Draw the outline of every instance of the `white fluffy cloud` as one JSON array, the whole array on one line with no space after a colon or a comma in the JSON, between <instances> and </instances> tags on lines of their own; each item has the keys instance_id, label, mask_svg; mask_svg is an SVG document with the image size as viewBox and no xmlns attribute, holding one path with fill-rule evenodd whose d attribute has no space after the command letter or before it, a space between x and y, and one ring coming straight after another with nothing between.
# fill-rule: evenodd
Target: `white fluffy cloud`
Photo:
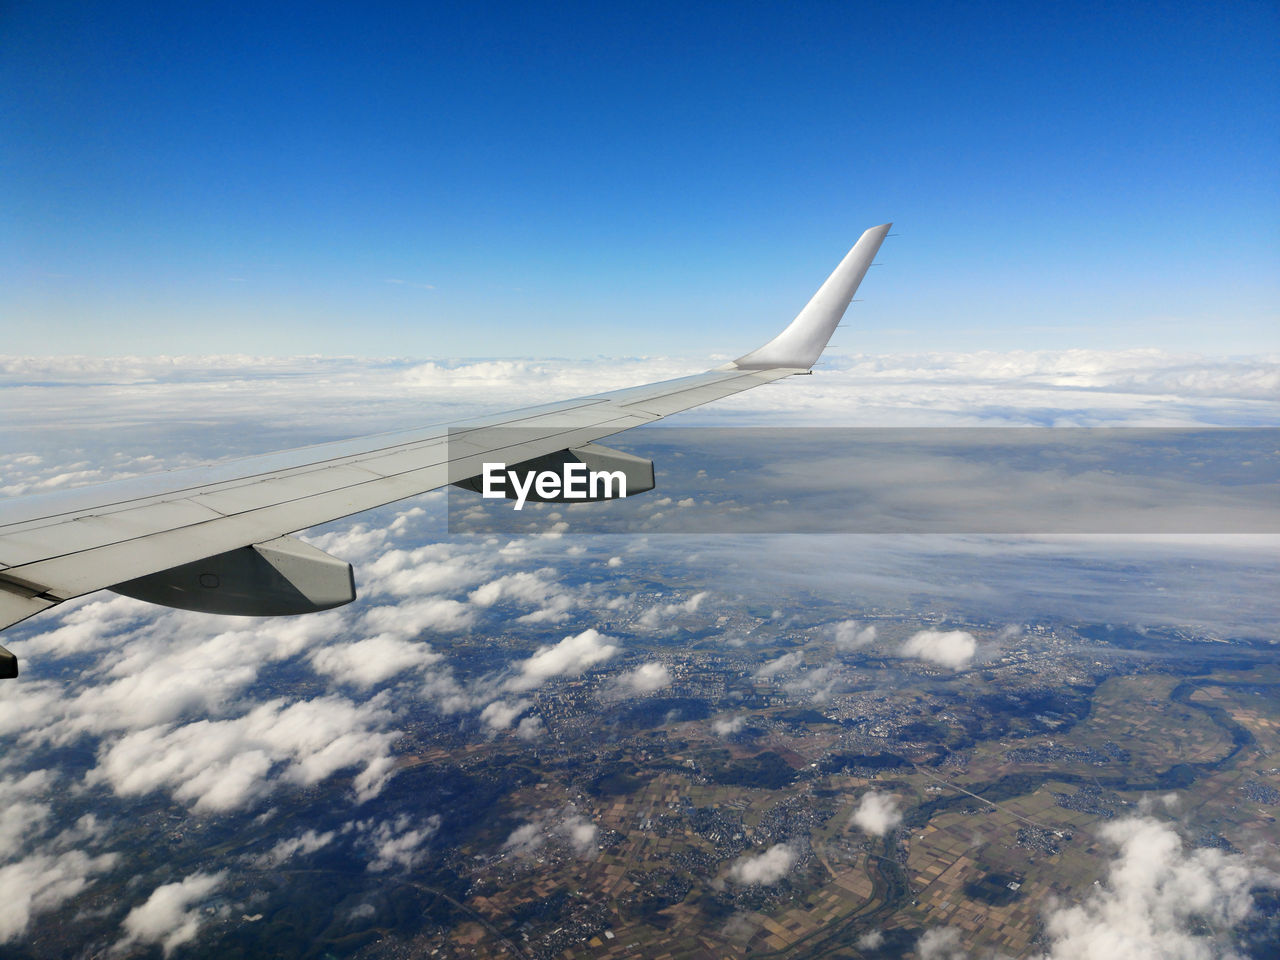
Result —
<instances>
[{"instance_id":1,"label":"white fluffy cloud","mask_svg":"<svg viewBox=\"0 0 1280 960\"><path fill-rule=\"evenodd\" d=\"M791 695L808 699L818 705L827 702L840 682L840 678L830 665L801 672L793 679L784 684L784 689Z\"/></svg>"},{"instance_id":2,"label":"white fluffy cloud","mask_svg":"<svg viewBox=\"0 0 1280 960\"><path fill-rule=\"evenodd\" d=\"M570 805L557 812L543 812L531 814L528 821L513 829L502 846L503 851L518 856L532 856L551 841L557 841L577 856L585 858L595 854L595 842L599 832L598 828Z\"/></svg>"},{"instance_id":3,"label":"white fluffy cloud","mask_svg":"<svg viewBox=\"0 0 1280 960\"><path fill-rule=\"evenodd\" d=\"M298 836L284 839L275 844L267 853L253 859L253 865L260 869L268 869L277 867L296 855L305 855L316 851L328 845L336 836L336 831L326 831L322 833L309 829Z\"/></svg>"},{"instance_id":4,"label":"white fluffy cloud","mask_svg":"<svg viewBox=\"0 0 1280 960\"><path fill-rule=\"evenodd\" d=\"M650 694L669 687L672 682L671 672L666 664L659 662L650 662L616 676L612 689L623 696Z\"/></svg>"},{"instance_id":5,"label":"white fluffy cloud","mask_svg":"<svg viewBox=\"0 0 1280 960\"><path fill-rule=\"evenodd\" d=\"M364 629L406 638L413 638L425 632L454 633L469 629L476 621L476 611L456 600L434 596L426 596L400 601L392 605L375 607L366 611L360 624Z\"/></svg>"},{"instance_id":6,"label":"white fluffy cloud","mask_svg":"<svg viewBox=\"0 0 1280 960\"><path fill-rule=\"evenodd\" d=\"M489 728L496 731L510 728L517 718L531 706L531 701L524 699L519 699L512 702L501 700L495 700L483 708L480 715L481 721Z\"/></svg>"},{"instance_id":7,"label":"white fluffy cloud","mask_svg":"<svg viewBox=\"0 0 1280 960\"><path fill-rule=\"evenodd\" d=\"M145 902L131 910L122 923L126 935L120 944L122 948L136 943L161 945L166 957L177 947L196 939L203 918L198 904L213 894L224 882L225 874L195 873L178 882L163 885L155 889Z\"/></svg>"},{"instance_id":8,"label":"white fluffy cloud","mask_svg":"<svg viewBox=\"0 0 1280 960\"><path fill-rule=\"evenodd\" d=\"M834 625L833 631L835 644L838 650L846 652L862 648L874 642L877 632L875 625L864 626L856 620L844 620Z\"/></svg>"},{"instance_id":9,"label":"white fluffy cloud","mask_svg":"<svg viewBox=\"0 0 1280 960\"><path fill-rule=\"evenodd\" d=\"M245 809L284 787L311 786L342 772L352 778L352 797L358 804L378 793L395 768L391 745L400 735L388 699L368 698L368 688L412 672L452 681L447 665L417 634L468 629L480 613L473 605L430 593L433 589L463 590L485 580L494 562L485 549L438 544L407 551L389 549L426 511L412 506L375 528L357 524L312 538L317 544L353 557L393 554L372 577L361 577L363 592L396 595L395 605L357 604L316 616L267 620L216 617L160 608L105 593L67 603L46 618L47 630L25 628L15 646L27 662L42 665L62 657L89 657L91 665L45 681L35 669L0 702L0 731L29 750L81 744L97 764L75 775L126 798L162 791L204 815ZM72 886L66 878L79 871L83 880L108 861L88 853L85 862L64 854L46 838L36 859L29 858L10 871L32 895L10 897L10 925L23 926L30 912L46 908ZM356 691L354 696L280 697L257 703L255 694L262 675L287 661L311 665L319 676ZM38 798L16 797L0 804L0 848L56 818L56 806ZM278 843L266 856L276 860L308 852L325 834L313 831ZM476 704L465 690L468 710L493 698L493 690ZM526 722L519 734L532 737L541 731ZM16 864L21 849L7 851Z\"/></svg>"},{"instance_id":10,"label":"white fluffy cloud","mask_svg":"<svg viewBox=\"0 0 1280 960\"><path fill-rule=\"evenodd\" d=\"M367 868L369 872L383 872L393 869L410 870L426 856L425 844L438 831L442 821L440 815L433 815L418 824L407 814L401 814L393 821L385 821L374 824L364 823L359 825L366 831L365 843L374 850Z\"/></svg>"},{"instance_id":11,"label":"white fluffy cloud","mask_svg":"<svg viewBox=\"0 0 1280 960\"><path fill-rule=\"evenodd\" d=\"M354 606L316 616L270 620L213 617L161 608L104 594L67 603L47 619L51 629L29 633L15 644L24 658L39 663L65 656L98 656L98 664L57 682L29 678L0 704L0 731L28 745L67 745L84 738L109 738L98 747L99 768L89 773L90 782L105 782L129 795L145 789L167 789L203 810L231 809L313 770L335 771L345 765L364 766L356 787L359 797L373 794L390 771L391 711L344 699L305 736L300 730L284 735L263 730L257 719L263 709L284 721L314 708L279 700L257 705L249 693L265 669L291 659L306 657L318 673L361 691L408 671L424 671L438 664L441 656L413 638L425 630L441 632L468 628L478 615L473 606L445 597L411 595L444 583L454 589L475 581L477 566L438 546L399 552L380 576L385 581L419 559L435 576L426 583L397 583L400 598L395 606ZM424 510L415 507L400 511L390 523L372 530L360 524L312 539L325 548L377 553ZM121 757L145 744L164 753L148 755L132 776L123 769ZM212 746L210 770L201 773L198 756L204 746ZM332 643L334 636L353 637L353 643ZM337 730L334 721L350 722L348 730Z\"/></svg>"},{"instance_id":12,"label":"white fluffy cloud","mask_svg":"<svg viewBox=\"0 0 1280 960\"><path fill-rule=\"evenodd\" d=\"M598 833L597 826L570 806L559 812L544 812L534 814L529 821L514 829L503 844L503 851L522 857L527 857L539 851L551 840L559 841L578 857L589 858L595 853Z\"/></svg>"},{"instance_id":13,"label":"white fluffy cloud","mask_svg":"<svg viewBox=\"0 0 1280 960\"><path fill-rule=\"evenodd\" d=\"M359 566L361 596L433 597L476 586L489 575L491 565L461 551L456 545L448 543L430 543L409 548L391 548L387 541L388 534L396 532L401 520L412 514L411 510L400 514L387 528L373 528L365 531L353 550L349 534L343 542L335 543L318 538L315 542L324 549L348 560L364 560Z\"/></svg>"},{"instance_id":14,"label":"white fluffy cloud","mask_svg":"<svg viewBox=\"0 0 1280 960\"><path fill-rule=\"evenodd\" d=\"M873 950L881 946L884 941L884 935L882 931L878 930L872 930L860 936L855 942L858 949L868 951Z\"/></svg>"},{"instance_id":15,"label":"white fluffy cloud","mask_svg":"<svg viewBox=\"0 0 1280 960\"><path fill-rule=\"evenodd\" d=\"M554 569L546 568L533 572L521 571L505 575L481 585L469 594L469 600L478 607L487 608L504 601L536 607L535 611L517 618L519 622L530 624L563 622L573 608L578 605L578 599L561 585Z\"/></svg>"},{"instance_id":16,"label":"white fluffy cloud","mask_svg":"<svg viewBox=\"0 0 1280 960\"><path fill-rule=\"evenodd\" d=\"M571 814L559 823L556 828L557 834L562 837L574 852L579 856L585 857L592 853L595 849L598 832L597 826L579 814Z\"/></svg>"},{"instance_id":17,"label":"white fluffy cloud","mask_svg":"<svg viewBox=\"0 0 1280 960\"><path fill-rule=\"evenodd\" d=\"M537 688L551 678L563 676L577 676L592 666L607 661L617 653L618 647L606 636L592 628L575 635L566 637L557 644L539 647L532 656L516 665L517 675L507 682L507 688L516 691L525 691Z\"/></svg>"},{"instance_id":18,"label":"white fluffy cloud","mask_svg":"<svg viewBox=\"0 0 1280 960\"><path fill-rule=\"evenodd\" d=\"M325 674L340 682L363 689L371 687L407 670L424 668L440 661L442 657L426 643L404 640L384 633L352 643L338 643L319 647L310 655L311 663L318 672Z\"/></svg>"},{"instance_id":19,"label":"white fluffy cloud","mask_svg":"<svg viewBox=\"0 0 1280 960\"><path fill-rule=\"evenodd\" d=\"M59 608L60 617L56 626L33 635L26 642L25 647L29 656L48 656L61 657L98 651L110 647L121 633L155 614L156 606L137 600L107 593L96 593Z\"/></svg>"},{"instance_id":20,"label":"white fluffy cloud","mask_svg":"<svg viewBox=\"0 0 1280 960\"><path fill-rule=\"evenodd\" d=\"M504 850L520 856L529 856L545 844L544 829L542 823L535 821L531 821L516 828L509 835L503 845Z\"/></svg>"},{"instance_id":21,"label":"white fluffy cloud","mask_svg":"<svg viewBox=\"0 0 1280 960\"><path fill-rule=\"evenodd\" d=\"M119 856L111 852L92 856L86 849L100 843L106 830L93 813L83 815L75 824L59 830L52 796L57 780L53 770L43 769L0 778L0 944L20 937L35 914L56 908L88 887L95 875L107 872L118 864Z\"/></svg>"},{"instance_id":22,"label":"white fluffy cloud","mask_svg":"<svg viewBox=\"0 0 1280 960\"><path fill-rule=\"evenodd\" d=\"M515 733L518 738L528 741L535 741L541 739L546 733L545 724L540 716L527 716L522 718L516 728Z\"/></svg>"},{"instance_id":23,"label":"white fluffy cloud","mask_svg":"<svg viewBox=\"0 0 1280 960\"><path fill-rule=\"evenodd\" d=\"M968 955L962 945L960 930L950 927L928 929L919 939L916 950L919 960L969 960Z\"/></svg>"},{"instance_id":24,"label":"white fluffy cloud","mask_svg":"<svg viewBox=\"0 0 1280 960\"><path fill-rule=\"evenodd\" d=\"M1260 885L1275 886L1280 879L1242 854L1234 854L1211 848L1185 851L1182 840L1171 825L1146 817L1132 817L1104 824L1099 831L1102 838L1119 848L1102 885L1094 888L1082 903L1053 910L1045 917L1045 929L1051 948L1040 960L1198 960L1234 956L1225 946L1230 941L1229 932L1240 925L1253 908L1251 889Z\"/></svg>"},{"instance_id":25,"label":"white fluffy cloud","mask_svg":"<svg viewBox=\"0 0 1280 960\"><path fill-rule=\"evenodd\" d=\"M0 779L0 858L7 858L15 855L22 850L29 838L39 832L51 815L51 806L42 799L52 785L54 778L50 770L33 770L21 776Z\"/></svg>"},{"instance_id":26,"label":"white fluffy cloud","mask_svg":"<svg viewBox=\"0 0 1280 960\"><path fill-rule=\"evenodd\" d=\"M689 614L697 612L707 597L707 591L702 591L693 594L684 601L655 605L646 610L640 617L638 621L639 625L647 629L652 629L657 627L665 621L683 614Z\"/></svg>"},{"instance_id":27,"label":"white fluffy cloud","mask_svg":"<svg viewBox=\"0 0 1280 960\"><path fill-rule=\"evenodd\" d=\"M799 650L786 653L766 663L757 669L753 675L757 679L771 679L779 674L792 671L799 667L804 662L804 654Z\"/></svg>"},{"instance_id":28,"label":"white fluffy cloud","mask_svg":"<svg viewBox=\"0 0 1280 960\"><path fill-rule=\"evenodd\" d=\"M84 734L100 734L170 723L187 716L215 716L229 709L258 676L265 665L294 657L309 647L327 640L336 629L339 615L330 613L305 617L250 621L239 618L212 617L181 611L158 611L122 636L114 635L118 623L112 618L98 626L116 646L99 672L87 675L73 694L60 684L61 693L42 714L28 719L28 738L68 742ZM33 691L22 691L22 697L45 689L37 685ZM39 646L39 634L31 642Z\"/></svg>"},{"instance_id":29,"label":"white fluffy cloud","mask_svg":"<svg viewBox=\"0 0 1280 960\"><path fill-rule=\"evenodd\" d=\"M745 727L746 717L742 715L719 718L713 721L711 725L713 732L718 736L726 737L739 732Z\"/></svg>"},{"instance_id":30,"label":"white fluffy cloud","mask_svg":"<svg viewBox=\"0 0 1280 960\"><path fill-rule=\"evenodd\" d=\"M900 824L903 819L893 795L875 792L867 792L861 799L851 818L851 823L866 833L873 836L882 836Z\"/></svg>"},{"instance_id":31,"label":"white fluffy cloud","mask_svg":"<svg viewBox=\"0 0 1280 960\"><path fill-rule=\"evenodd\" d=\"M118 864L119 857L113 853L92 857L78 850L59 853L41 853L0 866L0 944L20 938L34 914L54 909L83 890L94 875L106 872Z\"/></svg>"},{"instance_id":32,"label":"white fluffy cloud","mask_svg":"<svg viewBox=\"0 0 1280 960\"><path fill-rule=\"evenodd\" d=\"M755 856L745 855L733 864L729 872L729 878L737 883L745 885L767 885L777 882L791 870L798 858L794 849L786 843L780 843Z\"/></svg>"},{"instance_id":33,"label":"white fluffy cloud","mask_svg":"<svg viewBox=\"0 0 1280 960\"><path fill-rule=\"evenodd\" d=\"M164 789L201 812L225 811L244 807L284 784L310 786L344 768L363 767L353 784L360 800L377 794L391 773L390 745L397 734L380 731L388 715L378 698L360 705L335 695L291 704L278 700L258 705L241 716L225 720L204 720L178 726L162 725L135 731L99 747L98 764L88 775L89 782L106 782L122 797Z\"/></svg>"},{"instance_id":34,"label":"white fluffy cloud","mask_svg":"<svg viewBox=\"0 0 1280 960\"><path fill-rule=\"evenodd\" d=\"M918 632L903 643L900 651L902 655L936 663L954 670L963 669L971 663L976 653L977 645L973 635L964 631L940 631L929 629Z\"/></svg>"}]
</instances>

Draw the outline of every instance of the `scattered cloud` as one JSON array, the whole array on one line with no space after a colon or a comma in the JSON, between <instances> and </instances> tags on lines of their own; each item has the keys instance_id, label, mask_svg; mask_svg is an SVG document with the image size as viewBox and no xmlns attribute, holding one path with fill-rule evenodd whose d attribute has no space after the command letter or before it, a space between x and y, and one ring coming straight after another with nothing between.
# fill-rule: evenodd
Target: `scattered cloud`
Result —
<instances>
[{"instance_id":1,"label":"scattered cloud","mask_svg":"<svg viewBox=\"0 0 1280 960\"><path fill-rule=\"evenodd\" d=\"M899 825L903 819L896 800L892 795L873 791L864 794L850 821L854 825L867 834L874 836L882 836Z\"/></svg>"},{"instance_id":2,"label":"scattered cloud","mask_svg":"<svg viewBox=\"0 0 1280 960\"><path fill-rule=\"evenodd\" d=\"M598 832L597 826L579 814L571 814L562 821L556 828L557 834L563 837L573 851L580 857L586 857L595 851Z\"/></svg>"},{"instance_id":3,"label":"scattered cloud","mask_svg":"<svg viewBox=\"0 0 1280 960\"><path fill-rule=\"evenodd\" d=\"M373 848L373 855L367 867L369 872L383 872L398 868L405 871L412 869L426 854L425 846L428 840L438 832L442 821L438 814L432 815L422 822L417 822L407 814L401 814L392 821L385 821L374 824L361 824L365 829L365 843Z\"/></svg>"},{"instance_id":4,"label":"scattered cloud","mask_svg":"<svg viewBox=\"0 0 1280 960\"><path fill-rule=\"evenodd\" d=\"M618 650L612 639L591 628L576 635L566 637L555 645L539 647L532 656L516 665L517 675L506 682L507 688L514 691L527 691L539 687L551 678L563 676L578 676L587 669L612 658Z\"/></svg>"},{"instance_id":5,"label":"scattered cloud","mask_svg":"<svg viewBox=\"0 0 1280 960\"><path fill-rule=\"evenodd\" d=\"M962 945L960 932L957 928L941 927L925 931L917 943L916 953L919 960L969 960L968 955Z\"/></svg>"},{"instance_id":6,"label":"scattered cloud","mask_svg":"<svg viewBox=\"0 0 1280 960\"><path fill-rule=\"evenodd\" d=\"M638 621L639 625L647 629L653 629L658 627L666 621L683 614L696 613L708 595L706 591L699 591L683 601L665 604L657 604L644 611Z\"/></svg>"},{"instance_id":7,"label":"scattered cloud","mask_svg":"<svg viewBox=\"0 0 1280 960\"><path fill-rule=\"evenodd\" d=\"M0 944L21 937L35 914L56 908L88 887L96 875L106 873L117 866L121 857L116 853L91 854L88 849L101 844L109 831L94 813L85 814L69 826L60 825L51 796L58 778L52 769L39 769L0 778Z\"/></svg>"},{"instance_id":8,"label":"scattered cloud","mask_svg":"<svg viewBox=\"0 0 1280 960\"><path fill-rule=\"evenodd\" d=\"M1102 824L1099 834L1118 849L1104 880L1079 904L1052 909L1045 918L1045 931L1050 947L1040 960L1156 960L1160 958L1206 958L1231 956L1221 949L1253 909L1252 888L1280 885L1280 878L1245 855L1210 848L1187 850L1173 826L1148 817L1131 817Z\"/></svg>"},{"instance_id":9,"label":"scattered cloud","mask_svg":"<svg viewBox=\"0 0 1280 960\"><path fill-rule=\"evenodd\" d=\"M78 849L59 853L40 853L0 866L0 944L22 937L33 915L56 908L86 888L94 875L107 872L119 863L117 854L90 856Z\"/></svg>"},{"instance_id":10,"label":"scattered cloud","mask_svg":"<svg viewBox=\"0 0 1280 960\"><path fill-rule=\"evenodd\" d=\"M333 644L317 648L309 659L316 670L340 682L363 689L371 687L407 670L424 668L440 661L442 657L426 643L405 640L385 634L350 643Z\"/></svg>"},{"instance_id":11,"label":"scattered cloud","mask_svg":"<svg viewBox=\"0 0 1280 960\"><path fill-rule=\"evenodd\" d=\"M831 666L824 666L814 669L800 672L795 678L785 683L783 688L786 692L795 696L807 699L813 703L820 704L827 702L842 680Z\"/></svg>"},{"instance_id":12,"label":"scattered cloud","mask_svg":"<svg viewBox=\"0 0 1280 960\"><path fill-rule=\"evenodd\" d=\"M535 820L514 829L503 844L503 849L518 856L529 856L542 847L545 842L543 825Z\"/></svg>"},{"instance_id":13,"label":"scattered cloud","mask_svg":"<svg viewBox=\"0 0 1280 960\"><path fill-rule=\"evenodd\" d=\"M365 902L357 905L350 910L345 916L348 921L357 921L371 918L377 915L377 910L372 904Z\"/></svg>"},{"instance_id":14,"label":"scattered cloud","mask_svg":"<svg viewBox=\"0 0 1280 960\"><path fill-rule=\"evenodd\" d=\"M362 602L327 615L276 621L224 619L171 611L104 594L73 601L10 634L29 671L0 704L0 730L40 763L36 749L73 747L93 764L86 781L130 797L163 790L202 814L245 809L279 791L348 771L356 777L355 802L375 795L391 773L397 711L368 692L398 678L412 680L439 711L482 710L559 676L574 676L615 656L618 641L604 636L568 651L569 636L513 666L514 675L475 679L441 659L419 636L462 632L516 610L526 626L559 622L592 600L549 567L512 571L548 562L535 539L471 548L450 543L398 548L405 530L418 537L441 508L428 498L385 521L349 524L309 540L359 565ZM213 398L229 423L260 422L263 408L278 412L260 443L279 446L453 417L460 405L513 406L572 395L588 380L603 389L692 371L684 361L644 360L617 367L590 363L433 364L229 357L194 360L65 358L0 361L0 389L33 381L67 384L31 413L29 436L47 436L41 451L0 455L7 494L51 490L246 452L241 438L178 437L157 456L56 455L59 439L100 424L153 423L155 409L206 422ZM1274 632L1274 606L1238 598L1274 596L1274 579L1252 555L1225 563L1160 565L1169 548L963 538L902 542L881 538L856 557L839 540L803 542L804 563L788 563L786 541L765 557L750 558L728 535L699 546L705 582L724 570L726 595L766 568L786 610L791 579L811 590L925 596L1014 620L1031 609L1117 619L1216 623ZM842 358L812 393L757 391L688 416L703 423L724 423L786 408L793 423L856 416L871 424L1060 423L1092 424L1255 423L1280 413L1275 364L1144 355L1041 354ZM0 940L21 937L32 916L63 904L120 864L118 855L70 848L71 837L101 837L101 824L62 828L53 794L79 790L77 777L38 771L0 783ZM1117 838L1121 852L1106 885L1076 908L1087 923L1148 921L1193 943L1209 918L1233 923L1236 869L1263 883L1261 869L1237 855L1198 851L1142 860L1165 878L1148 892L1120 867L1137 843ZM184 901L183 886L217 874L159 886L139 911L137 942L172 950L198 931L200 897ZM432 822L389 820L366 828L374 862L401 868L424 852ZM275 698L261 682L291 663L315 669L307 699ZM307 831L277 842L264 857L301 857L333 841L332 832ZM1112 573L1137 557L1161 588L1138 597ZM570 848L595 825L565 815L545 825L548 837ZM699 609L703 593L646 611L648 628ZM515 735L535 740L546 733L541 717L514 714ZM837 648L856 650L867 627L835 625ZM819 692L832 673L820 666L791 680ZM664 549L636 541L622 549L628 566ZM722 737L743 728L745 716L713 720L711 729ZM1119 920L1107 910L1108 897L1141 908ZM38 851L24 855L23 836L40 835ZM972 569L987 564L975 594ZM803 668L800 656L779 673Z\"/></svg>"},{"instance_id":15,"label":"scattered cloud","mask_svg":"<svg viewBox=\"0 0 1280 960\"><path fill-rule=\"evenodd\" d=\"M391 632L399 628L401 636L413 636L427 629L449 631L466 628L475 622L475 612L465 605L441 595L449 592L477 587L491 571L483 556L465 552L451 544L432 543L409 549L389 549L385 539L411 511L406 511L386 528L373 528L362 534L358 551L345 546L325 545L324 549L346 559L358 559L362 553L365 561L359 566L361 595L371 597L389 596L398 598L398 603L366 612L366 627L374 631ZM413 606L413 618L403 626L394 614L404 612L404 598L423 598L424 602Z\"/></svg>"},{"instance_id":16,"label":"scattered cloud","mask_svg":"<svg viewBox=\"0 0 1280 960\"><path fill-rule=\"evenodd\" d=\"M201 902L210 897L224 883L225 873L195 873L178 882L166 884L156 888L144 903L130 911L121 924L126 935L116 948L122 950L134 944L159 944L167 958L175 948L196 939L202 922Z\"/></svg>"},{"instance_id":17,"label":"scattered cloud","mask_svg":"<svg viewBox=\"0 0 1280 960\"><path fill-rule=\"evenodd\" d=\"M804 663L804 653L798 650L786 653L766 663L757 669L753 675L757 679L771 679L780 674L793 671Z\"/></svg>"},{"instance_id":18,"label":"scattered cloud","mask_svg":"<svg viewBox=\"0 0 1280 960\"><path fill-rule=\"evenodd\" d=\"M425 597L416 599L404 600L394 605L374 607L365 612L360 625L365 629L402 637L416 637L425 632L444 633L457 633L471 628L476 623L476 612L461 602L446 598L434 597Z\"/></svg>"},{"instance_id":19,"label":"scattered cloud","mask_svg":"<svg viewBox=\"0 0 1280 960\"><path fill-rule=\"evenodd\" d=\"M528 741L536 741L541 739L547 732L542 718L538 716L527 716L522 718L516 728L515 733L518 738Z\"/></svg>"},{"instance_id":20,"label":"scattered cloud","mask_svg":"<svg viewBox=\"0 0 1280 960\"><path fill-rule=\"evenodd\" d=\"M842 652L846 652L862 648L874 642L877 632L875 625L864 626L857 620L844 620L834 625L833 631L836 648Z\"/></svg>"},{"instance_id":21,"label":"scattered cloud","mask_svg":"<svg viewBox=\"0 0 1280 960\"><path fill-rule=\"evenodd\" d=\"M269 852L253 859L254 866L260 869L271 869L279 866L296 855L304 855L312 853L328 845L336 836L336 831L326 831L321 834L309 828L298 836L284 839L275 844Z\"/></svg>"},{"instance_id":22,"label":"scattered cloud","mask_svg":"<svg viewBox=\"0 0 1280 960\"><path fill-rule=\"evenodd\" d=\"M855 942L857 948L864 951L875 950L883 944L885 938L883 932L879 930L872 930L860 936Z\"/></svg>"},{"instance_id":23,"label":"scattered cloud","mask_svg":"<svg viewBox=\"0 0 1280 960\"><path fill-rule=\"evenodd\" d=\"M713 733L718 736L725 737L730 736L741 731L744 727L746 722L746 717L742 715L715 719L711 725Z\"/></svg>"},{"instance_id":24,"label":"scattered cloud","mask_svg":"<svg viewBox=\"0 0 1280 960\"><path fill-rule=\"evenodd\" d=\"M527 857L539 852L550 840L557 840L576 856L586 858L594 856L597 848L598 827L570 806L558 813L546 812L534 814L529 821L514 829L503 844L503 851L522 857Z\"/></svg>"},{"instance_id":25,"label":"scattered cloud","mask_svg":"<svg viewBox=\"0 0 1280 960\"><path fill-rule=\"evenodd\" d=\"M60 609L62 615L56 627L40 632L27 641L29 655L63 657L96 652L110 647L120 636L155 614L156 607L138 600L105 593L98 593Z\"/></svg>"},{"instance_id":26,"label":"scattered cloud","mask_svg":"<svg viewBox=\"0 0 1280 960\"><path fill-rule=\"evenodd\" d=\"M525 712L531 705L531 701L527 699L519 699L514 701L496 700L484 707L480 715L481 721L492 730L497 731L509 729L521 714Z\"/></svg>"},{"instance_id":27,"label":"scattered cloud","mask_svg":"<svg viewBox=\"0 0 1280 960\"><path fill-rule=\"evenodd\" d=\"M617 675L609 687L615 696L639 696L653 693L672 686L672 675L668 666L660 662L649 662Z\"/></svg>"},{"instance_id":28,"label":"scattered cloud","mask_svg":"<svg viewBox=\"0 0 1280 960\"><path fill-rule=\"evenodd\" d=\"M556 570L544 568L535 572L522 571L501 576L480 586L469 594L470 601L477 606L487 608L504 601L539 608L519 618L520 622L532 624L563 622L578 603L577 598L561 586Z\"/></svg>"},{"instance_id":29,"label":"scattered cloud","mask_svg":"<svg viewBox=\"0 0 1280 960\"><path fill-rule=\"evenodd\" d=\"M768 885L776 882L789 873L796 862L797 855L794 849L786 843L780 843L755 856L745 855L733 864L729 872L729 879L743 885Z\"/></svg>"},{"instance_id":30,"label":"scattered cloud","mask_svg":"<svg viewBox=\"0 0 1280 960\"><path fill-rule=\"evenodd\" d=\"M959 670L969 666L975 656L977 645L973 635L964 631L939 631L930 629L917 632L903 644L900 651L902 655L936 663L954 670Z\"/></svg>"},{"instance_id":31,"label":"scattered cloud","mask_svg":"<svg viewBox=\"0 0 1280 960\"><path fill-rule=\"evenodd\" d=\"M285 784L309 786L344 768L363 767L353 782L358 800L376 796L391 773L390 746L397 734L381 731L388 713L377 698L361 705L334 695L290 704L280 699L257 705L241 716L225 720L204 720L182 725L159 725L132 732L99 747L98 764L86 777L90 783L106 782L121 796L139 795L164 788L199 812L218 812L243 808Z\"/></svg>"},{"instance_id":32,"label":"scattered cloud","mask_svg":"<svg viewBox=\"0 0 1280 960\"><path fill-rule=\"evenodd\" d=\"M726 939L742 941L746 940L759 929L759 924L747 913L742 910L733 914L723 927L722 934Z\"/></svg>"},{"instance_id":33,"label":"scattered cloud","mask_svg":"<svg viewBox=\"0 0 1280 960\"><path fill-rule=\"evenodd\" d=\"M50 788L55 777L51 771L42 769L29 772L20 777L0 779L0 857L11 857L22 850L27 840L41 829L52 814L51 806L40 799Z\"/></svg>"}]
</instances>

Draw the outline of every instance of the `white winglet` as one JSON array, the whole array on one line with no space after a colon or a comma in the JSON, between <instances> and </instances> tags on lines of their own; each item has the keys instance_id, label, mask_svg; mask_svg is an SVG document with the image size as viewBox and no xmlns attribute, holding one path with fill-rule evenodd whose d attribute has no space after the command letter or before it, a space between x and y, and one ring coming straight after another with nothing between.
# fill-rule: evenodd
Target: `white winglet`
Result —
<instances>
[{"instance_id":1,"label":"white winglet","mask_svg":"<svg viewBox=\"0 0 1280 960\"><path fill-rule=\"evenodd\" d=\"M742 369L795 368L809 369L816 362L835 330L892 225L888 223L866 230L857 242L790 325L770 342L734 361L733 366Z\"/></svg>"}]
</instances>

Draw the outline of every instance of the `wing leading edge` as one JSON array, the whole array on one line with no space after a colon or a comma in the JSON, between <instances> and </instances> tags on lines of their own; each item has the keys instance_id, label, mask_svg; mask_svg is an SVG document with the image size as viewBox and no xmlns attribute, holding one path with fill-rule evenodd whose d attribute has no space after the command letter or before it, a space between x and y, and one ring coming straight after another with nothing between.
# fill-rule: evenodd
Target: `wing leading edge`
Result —
<instances>
[{"instance_id":1,"label":"wing leading edge","mask_svg":"<svg viewBox=\"0 0 1280 960\"><path fill-rule=\"evenodd\" d=\"M0 501L0 630L65 600L108 587L124 583L283 538L291 533L476 476L489 459L517 463L582 445L798 373L808 372L828 342L891 226L887 224L867 230L793 322L769 343L725 366L692 376L436 426L319 445L99 485ZM0 676L17 676L16 660L0 646Z\"/></svg>"}]
</instances>

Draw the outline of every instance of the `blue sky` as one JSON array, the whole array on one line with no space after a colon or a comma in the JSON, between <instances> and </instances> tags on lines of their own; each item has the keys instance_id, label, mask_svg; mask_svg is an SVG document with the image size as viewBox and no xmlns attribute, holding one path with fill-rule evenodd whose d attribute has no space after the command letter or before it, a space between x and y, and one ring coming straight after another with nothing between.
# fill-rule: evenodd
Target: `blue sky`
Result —
<instances>
[{"instance_id":1,"label":"blue sky","mask_svg":"<svg viewBox=\"0 0 1280 960\"><path fill-rule=\"evenodd\" d=\"M245 5L9 3L0 18L1 305L7 354L219 353L462 356L562 356L744 353L788 321L865 226L897 222L838 348L866 352L1149 347L1239 355L1280 350L1280 201L1276 6L1266 3L1171 4L729 3Z\"/></svg>"}]
</instances>

